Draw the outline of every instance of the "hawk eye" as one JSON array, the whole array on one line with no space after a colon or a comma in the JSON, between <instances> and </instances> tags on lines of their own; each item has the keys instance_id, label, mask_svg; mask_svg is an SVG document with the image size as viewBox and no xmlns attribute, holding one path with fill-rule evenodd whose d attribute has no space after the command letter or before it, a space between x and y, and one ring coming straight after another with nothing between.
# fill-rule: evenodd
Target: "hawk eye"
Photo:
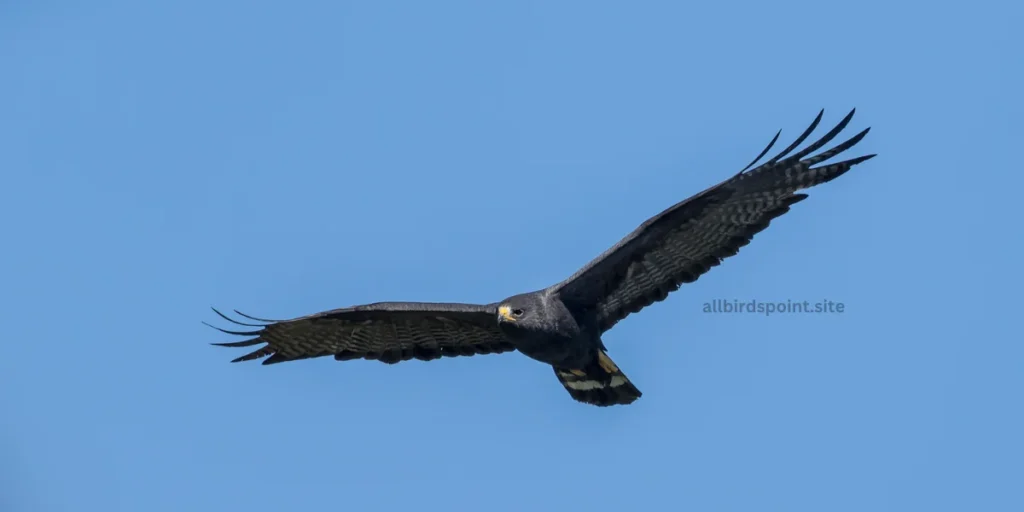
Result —
<instances>
[{"instance_id":1,"label":"hawk eye","mask_svg":"<svg viewBox=\"0 0 1024 512\"><path fill-rule=\"evenodd\" d=\"M512 312L513 316L520 316L523 314L523 310L521 309L514 309Z\"/></svg>"}]
</instances>

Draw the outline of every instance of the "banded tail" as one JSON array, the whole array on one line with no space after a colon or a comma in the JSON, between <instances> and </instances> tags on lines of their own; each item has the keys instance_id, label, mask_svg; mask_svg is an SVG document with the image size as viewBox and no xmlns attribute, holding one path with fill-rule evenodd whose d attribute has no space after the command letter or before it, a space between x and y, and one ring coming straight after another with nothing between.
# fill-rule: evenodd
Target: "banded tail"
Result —
<instances>
[{"instance_id":1,"label":"banded tail","mask_svg":"<svg viewBox=\"0 0 1024 512\"><path fill-rule=\"evenodd\" d=\"M597 358L585 368L579 369L571 369L554 367L555 375L567 390L572 398L580 402L598 406L624 405L630 404L643 395L619 369L604 351L600 350Z\"/></svg>"}]
</instances>

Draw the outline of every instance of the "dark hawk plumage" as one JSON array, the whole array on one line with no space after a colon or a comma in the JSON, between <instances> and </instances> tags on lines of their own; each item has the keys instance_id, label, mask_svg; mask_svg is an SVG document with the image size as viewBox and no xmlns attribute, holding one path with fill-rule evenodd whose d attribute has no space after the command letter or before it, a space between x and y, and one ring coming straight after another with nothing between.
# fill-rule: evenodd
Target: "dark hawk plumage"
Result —
<instances>
[{"instance_id":1,"label":"dark hawk plumage","mask_svg":"<svg viewBox=\"0 0 1024 512\"><path fill-rule=\"evenodd\" d=\"M829 164L823 163L852 148L869 132L868 128L828 150L813 154L833 140L852 120L853 110L819 140L790 155L807 139L821 121L823 110L806 130L785 150L752 169L778 140L780 131L752 163L734 176L655 215L565 281L539 291L513 296L503 301L486 305L445 303L384 302L327 311L284 321L262 320L235 312L256 323L238 321L216 312L227 321L256 330L218 330L251 339L214 345L233 347L262 346L232 362L264 358L263 365L329 355L338 360L365 359L393 363L413 359L425 360L517 351L549 366L574 400L599 406L633 403L642 394L608 356L601 336L623 318L667 297L685 283L692 282L749 243L754 235L808 196L797 192L834 179L875 155L865 155Z\"/></svg>"}]
</instances>

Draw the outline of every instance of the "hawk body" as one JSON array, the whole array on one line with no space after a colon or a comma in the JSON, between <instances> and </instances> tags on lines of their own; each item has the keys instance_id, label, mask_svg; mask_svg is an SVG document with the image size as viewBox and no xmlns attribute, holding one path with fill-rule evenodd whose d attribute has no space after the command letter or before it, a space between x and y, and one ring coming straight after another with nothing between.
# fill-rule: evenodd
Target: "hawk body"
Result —
<instances>
[{"instance_id":1,"label":"hawk body","mask_svg":"<svg viewBox=\"0 0 1024 512\"><path fill-rule=\"evenodd\" d=\"M216 313L232 323L258 329L246 331L219 330L251 339L215 345L238 347L264 345L232 362L264 358L263 365L329 355L340 361L364 358L392 364L411 359L426 360L516 351L552 367L556 376L574 400L598 406L633 403L642 394L608 356L601 335L629 315L663 299L683 285L694 281L748 244L754 236L808 195L797 192L832 180L876 155L866 155L830 164L823 163L853 147L868 133L868 128L828 150L810 156L833 140L850 123L854 110L817 141L790 155L814 131L823 116L823 110L797 140L776 156L748 171L775 145L779 133L752 163L734 176L657 214L567 279L543 290L513 296L500 302L485 305L452 303L384 302L333 310L284 321L263 320L235 312L258 324L244 322Z\"/></svg>"},{"instance_id":2,"label":"hawk body","mask_svg":"<svg viewBox=\"0 0 1024 512\"><path fill-rule=\"evenodd\" d=\"M581 368L596 357L597 350L601 348L600 334L586 324L586 318L571 311L549 289L525 294L517 295L505 300L498 313L498 325L506 337L511 340L518 350L529 357L548 364L573 368Z\"/></svg>"}]
</instances>

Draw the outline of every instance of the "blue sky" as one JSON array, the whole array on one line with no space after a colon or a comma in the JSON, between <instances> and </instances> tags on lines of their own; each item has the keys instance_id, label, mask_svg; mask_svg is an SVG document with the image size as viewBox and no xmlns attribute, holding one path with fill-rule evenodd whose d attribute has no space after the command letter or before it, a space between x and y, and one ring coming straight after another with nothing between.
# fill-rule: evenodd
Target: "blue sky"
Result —
<instances>
[{"instance_id":1,"label":"blue sky","mask_svg":"<svg viewBox=\"0 0 1024 512\"><path fill-rule=\"evenodd\" d=\"M4 328L0 381L0 508L13 511L432 510L783 510L787 511L1022 510L1024 347L1013 322L1021 301L1019 199L1022 100L1021 7L1007 2L822 4L818 2L245 2L237 1L6 3L0 9L0 164L1 304ZM880 156L819 189L725 264L605 334L612 356L645 395L631 406L601 409L572 402L548 368L516 353L394 365L324 359L276 365L228 364L239 353L207 344L230 339L200 324L215 320L210 305L278 319L383 299L488 302L559 281L661 209L739 171L781 127L787 145L825 107L821 133L856 106L849 133L874 128L854 152ZM704 315L701 305L712 299L842 301L843 315Z\"/></svg>"}]
</instances>

